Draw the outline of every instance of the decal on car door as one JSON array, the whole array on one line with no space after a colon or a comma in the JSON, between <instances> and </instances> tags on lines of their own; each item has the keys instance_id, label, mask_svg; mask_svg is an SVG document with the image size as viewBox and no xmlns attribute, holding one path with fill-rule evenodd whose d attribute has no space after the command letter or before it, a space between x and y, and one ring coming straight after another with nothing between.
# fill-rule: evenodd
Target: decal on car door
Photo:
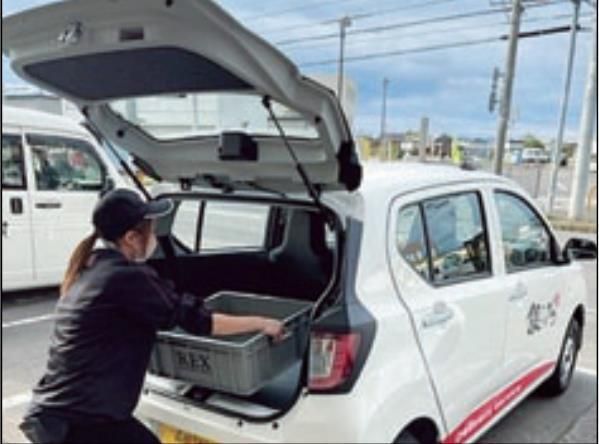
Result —
<instances>
[{"instance_id":1,"label":"decal on car door","mask_svg":"<svg viewBox=\"0 0 599 444\"><path fill-rule=\"evenodd\" d=\"M541 331L546 328L553 327L556 323L558 310L561 303L561 295L557 293L549 303L533 303L527 315L528 325L527 331L528 335L533 335Z\"/></svg>"}]
</instances>

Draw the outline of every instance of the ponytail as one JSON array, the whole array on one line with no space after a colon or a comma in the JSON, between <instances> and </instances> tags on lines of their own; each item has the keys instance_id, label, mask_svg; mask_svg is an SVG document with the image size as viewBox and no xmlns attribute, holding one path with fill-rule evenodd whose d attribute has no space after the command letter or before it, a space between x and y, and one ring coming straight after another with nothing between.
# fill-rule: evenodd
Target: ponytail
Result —
<instances>
[{"instance_id":1,"label":"ponytail","mask_svg":"<svg viewBox=\"0 0 599 444\"><path fill-rule=\"evenodd\" d=\"M94 233L83 239L75 249L69 261L68 267L61 285L60 291L61 297L66 294L77 279L84 268L90 257L92 251L99 237L98 233L95 230Z\"/></svg>"}]
</instances>

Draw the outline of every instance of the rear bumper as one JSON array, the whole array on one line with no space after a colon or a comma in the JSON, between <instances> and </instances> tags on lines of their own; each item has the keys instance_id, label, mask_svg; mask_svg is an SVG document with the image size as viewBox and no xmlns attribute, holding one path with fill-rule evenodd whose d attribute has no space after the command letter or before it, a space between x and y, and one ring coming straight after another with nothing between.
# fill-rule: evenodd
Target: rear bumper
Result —
<instances>
[{"instance_id":1,"label":"rear bumper","mask_svg":"<svg viewBox=\"0 0 599 444\"><path fill-rule=\"evenodd\" d=\"M136 412L137 417L150 425L165 424L217 443L266 443L289 442L315 443L328 442L362 442L369 439L364 433L368 428L365 420L367 415L362 415L361 409L354 403L348 400L348 396L326 396L310 395L300 398L291 411L280 420L264 423L251 423L219 414L174 400L156 393L151 392L142 396Z\"/></svg>"}]
</instances>

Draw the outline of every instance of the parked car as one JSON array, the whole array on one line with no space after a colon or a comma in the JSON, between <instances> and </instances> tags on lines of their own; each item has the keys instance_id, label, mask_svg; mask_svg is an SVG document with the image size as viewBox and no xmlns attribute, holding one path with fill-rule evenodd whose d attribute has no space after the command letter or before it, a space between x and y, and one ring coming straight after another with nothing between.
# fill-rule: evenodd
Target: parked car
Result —
<instances>
[{"instance_id":1,"label":"parked car","mask_svg":"<svg viewBox=\"0 0 599 444\"><path fill-rule=\"evenodd\" d=\"M160 274L174 280L178 288L204 299L225 291L305 301L312 307L304 336L296 339L298 360L249 396L188 382L200 374L222 379L248 376L232 366L213 367L211 354L159 341L158 345L176 357L162 373L149 374L137 412L166 442L473 442L539 386L555 396L569 387L581 343L586 311L586 286L578 259L596 258L597 245L576 239L561 248L550 225L530 198L511 181L485 173L444 166L405 163L361 169L349 127L333 91L303 77L288 59L209 0L60 2L3 20L3 49L21 77L74 101L104 137L142 160L148 172L176 189L165 194L176 201L176 211L159 223L160 250L152 262ZM168 378L172 372L190 375L188 380ZM199 106L204 125L193 124Z\"/></svg>"},{"instance_id":2,"label":"parked car","mask_svg":"<svg viewBox=\"0 0 599 444\"><path fill-rule=\"evenodd\" d=\"M97 198L101 192L116 185L123 186L124 180L92 136L81 126L71 119L55 116L45 113L2 106L2 291L17 290L56 285L61 281L70 255L74 247L90 230L89 215Z\"/></svg>"},{"instance_id":3,"label":"parked car","mask_svg":"<svg viewBox=\"0 0 599 444\"><path fill-rule=\"evenodd\" d=\"M522 163L547 163L551 162L551 158L549 154L544 150L540 148L527 148L523 150L521 160Z\"/></svg>"}]
</instances>

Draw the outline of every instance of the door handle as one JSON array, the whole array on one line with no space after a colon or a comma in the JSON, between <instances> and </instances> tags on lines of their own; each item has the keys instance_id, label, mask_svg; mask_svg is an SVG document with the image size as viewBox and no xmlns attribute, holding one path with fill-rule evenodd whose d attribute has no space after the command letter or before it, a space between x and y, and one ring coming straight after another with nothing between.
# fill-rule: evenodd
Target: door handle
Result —
<instances>
[{"instance_id":1,"label":"door handle","mask_svg":"<svg viewBox=\"0 0 599 444\"><path fill-rule=\"evenodd\" d=\"M59 209L62 207L62 203L57 201L47 201L45 202L37 202L35 205L36 208L41 209Z\"/></svg>"},{"instance_id":2,"label":"door handle","mask_svg":"<svg viewBox=\"0 0 599 444\"><path fill-rule=\"evenodd\" d=\"M2 221L2 237L8 237L8 222L6 221Z\"/></svg>"},{"instance_id":3,"label":"door handle","mask_svg":"<svg viewBox=\"0 0 599 444\"><path fill-rule=\"evenodd\" d=\"M516 288L510 295L509 300L512 302L516 302L525 299L528 295L528 291L527 287L523 284L519 283Z\"/></svg>"},{"instance_id":4,"label":"door handle","mask_svg":"<svg viewBox=\"0 0 599 444\"><path fill-rule=\"evenodd\" d=\"M10 210L12 214L18 215L23 214L24 210L23 201L20 197L14 197L10 199Z\"/></svg>"},{"instance_id":5,"label":"door handle","mask_svg":"<svg viewBox=\"0 0 599 444\"><path fill-rule=\"evenodd\" d=\"M454 313L452 309L444 304L435 306L430 314L425 315L422 320L422 328L431 328L437 326L443 325L450 321L454 317Z\"/></svg>"}]
</instances>

